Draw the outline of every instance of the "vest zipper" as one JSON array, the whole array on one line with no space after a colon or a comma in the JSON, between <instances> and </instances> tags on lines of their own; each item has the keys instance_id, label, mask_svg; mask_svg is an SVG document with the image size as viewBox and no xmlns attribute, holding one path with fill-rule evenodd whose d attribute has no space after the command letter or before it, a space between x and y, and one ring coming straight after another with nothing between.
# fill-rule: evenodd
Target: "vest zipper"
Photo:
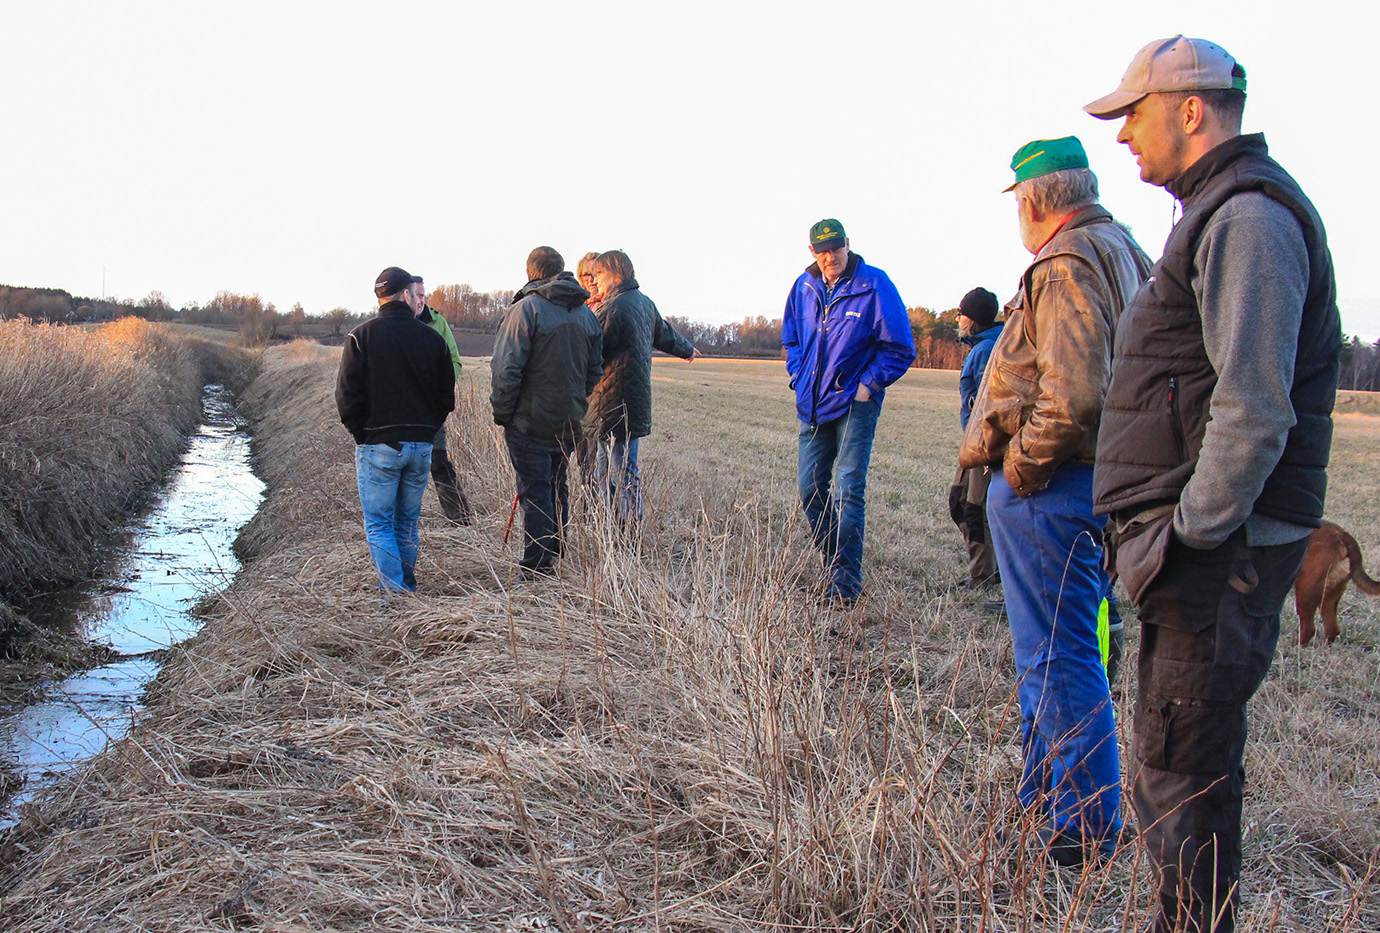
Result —
<instances>
[{"instance_id":1,"label":"vest zipper","mask_svg":"<svg viewBox=\"0 0 1380 933\"><path fill-rule=\"evenodd\" d=\"M1169 389L1168 396L1171 430L1175 443L1177 455L1180 463L1186 458L1187 452L1186 440L1180 415L1178 385L1177 375L1171 374L1169 378Z\"/></svg>"}]
</instances>

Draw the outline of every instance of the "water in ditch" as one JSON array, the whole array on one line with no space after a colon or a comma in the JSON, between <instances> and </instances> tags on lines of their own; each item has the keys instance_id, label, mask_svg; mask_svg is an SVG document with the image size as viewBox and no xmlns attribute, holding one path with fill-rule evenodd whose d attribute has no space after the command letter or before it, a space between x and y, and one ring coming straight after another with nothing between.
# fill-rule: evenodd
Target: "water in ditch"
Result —
<instances>
[{"instance_id":1,"label":"water in ditch","mask_svg":"<svg viewBox=\"0 0 1380 933\"><path fill-rule=\"evenodd\" d=\"M89 640L111 646L114 662L47 685L41 701L0 716L0 765L21 782L11 798L0 802L0 829L16 822L20 805L126 733L139 706L142 688L157 674L162 651L194 634L199 624L190 611L201 596L225 587L239 567L231 546L239 530L258 510L264 487L250 467L249 438L224 389L210 385L203 400L203 420L182 461L147 512L130 524L127 550L109 564L108 572L65 595L36 622L72 627Z\"/></svg>"}]
</instances>

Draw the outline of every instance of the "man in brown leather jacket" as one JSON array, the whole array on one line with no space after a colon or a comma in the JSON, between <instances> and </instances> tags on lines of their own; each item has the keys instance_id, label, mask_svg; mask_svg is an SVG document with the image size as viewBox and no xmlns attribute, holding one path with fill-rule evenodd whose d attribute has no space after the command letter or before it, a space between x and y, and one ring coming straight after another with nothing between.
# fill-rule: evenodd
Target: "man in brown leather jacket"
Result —
<instances>
[{"instance_id":1,"label":"man in brown leather jacket","mask_svg":"<svg viewBox=\"0 0 1380 933\"><path fill-rule=\"evenodd\" d=\"M1023 804L1046 812L1050 820L1041 837L1053 862L1071 867L1114 850L1121 827L1119 759L1108 683L1097 636L1098 607L1107 585L1101 568L1103 519L1093 516L1092 479L1100 413L1109 376L1112 339L1121 311L1149 272L1150 261L1128 232L1097 201L1097 183L1077 138L1035 141L1018 150L1012 161L1022 243L1035 256L1007 310L1007 323L995 347L964 436L960 457L962 467L988 467L993 473L986 506L1014 644L1023 721L1023 774L1018 793Z\"/></svg>"}]
</instances>

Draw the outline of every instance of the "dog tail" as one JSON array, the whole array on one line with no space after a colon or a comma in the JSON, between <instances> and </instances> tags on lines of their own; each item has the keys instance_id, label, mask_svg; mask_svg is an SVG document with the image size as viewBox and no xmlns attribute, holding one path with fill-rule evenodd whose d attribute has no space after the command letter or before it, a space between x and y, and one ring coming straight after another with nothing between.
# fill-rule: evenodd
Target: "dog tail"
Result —
<instances>
[{"instance_id":1,"label":"dog tail","mask_svg":"<svg viewBox=\"0 0 1380 933\"><path fill-rule=\"evenodd\" d=\"M1360 590L1368 595L1380 595L1380 582L1373 579L1368 575L1364 567L1363 560L1358 544L1350 534L1344 534L1344 541L1349 561L1352 579Z\"/></svg>"}]
</instances>

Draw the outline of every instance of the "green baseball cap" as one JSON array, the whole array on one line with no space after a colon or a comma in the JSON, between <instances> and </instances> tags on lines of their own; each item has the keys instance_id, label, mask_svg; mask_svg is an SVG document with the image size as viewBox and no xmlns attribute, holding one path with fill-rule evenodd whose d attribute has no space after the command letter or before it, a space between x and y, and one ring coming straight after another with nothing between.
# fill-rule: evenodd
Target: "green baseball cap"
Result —
<instances>
[{"instance_id":1,"label":"green baseball cap","mask_svg":"<svg viewBox=\"0 0 1380 933\"><path fill-rule=\"evenodd\" d=\"M845 246L847 237L843 226L837 219L827 218L816 223L811 227L809 241L811 250L817 253L836 249Z\"/></svg>"},{"instance_id":2,"label":"green baseball cap","mask_svg":"<svg viewBox=\"0 0 1380 933\"><path fill-rule=\"evenodd\" d=\"M1077 137L1070 136L1051 140L1035 140L1019 148L1012 157L1010 168L1015 171L1015 182L1002 191L1009 192L1022 182L1060 170L1074 168L1088 168L1089 164L1084 148Z\"/></svg>"}]
</instances>

